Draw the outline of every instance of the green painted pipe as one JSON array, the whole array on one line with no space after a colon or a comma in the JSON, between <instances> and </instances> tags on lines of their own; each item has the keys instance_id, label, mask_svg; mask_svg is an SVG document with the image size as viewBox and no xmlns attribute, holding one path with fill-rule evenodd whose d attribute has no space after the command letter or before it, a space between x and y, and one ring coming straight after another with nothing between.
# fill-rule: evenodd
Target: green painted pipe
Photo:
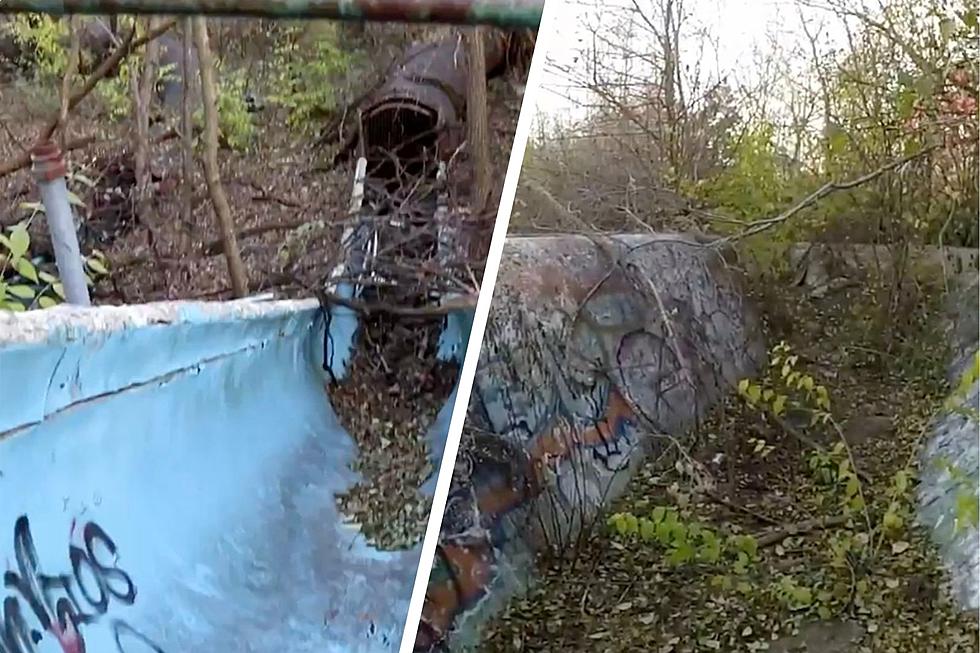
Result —
<instances>
[{"instance_id":1,"label":"green painted pipe","mask_svg":"<svg viewBox=\"0 0 980 653\"><path fill-rule=\"evenodd\" d=\"M0 14L35 12L55 15L92 14L98 15L131 14L242 16L287 19L329 19L359 22L439 23L465 25L487 25L508 28L538 28L545 0L0 0Z\"/></svg>"}]
</instances>

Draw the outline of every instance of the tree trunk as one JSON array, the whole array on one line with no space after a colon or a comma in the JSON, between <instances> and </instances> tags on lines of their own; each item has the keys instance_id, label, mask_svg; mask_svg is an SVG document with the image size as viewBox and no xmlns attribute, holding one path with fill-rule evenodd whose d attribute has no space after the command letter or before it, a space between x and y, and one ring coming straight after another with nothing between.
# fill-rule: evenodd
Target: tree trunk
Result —
<instances>
[{"instance_id":1,"label":"tree trunk","mask_svg":"<svg viewBox=\"0 0 980 653\"><path fill-rule=\"evenodd\" d=\"M192 134L193 122L191 100L191 90L190 71L192 67L191 58L191 53L193 46L193 18L183 18L182 27L183 36L182 59L182 70L181 74L182 84L181 138L183 167L181 197L181 216L184 229L190 229L192 222L192 205L194 165L193 138Z\"/></svg>"},{"instance_id":2,"label":"tree trunk","mask_svg":"<svg viewBox=\"0 0 980 653\"><path fill-rule=\"evenodd\" d=\"M238 245L236 234L229 204L220 179L218 168L218 126L217 95L214 74L214 63L208 40L206 19L202 16L195 16L193 20L195 41L198 54L204 108L205 136L205 150L204 165L207 186L218 221L233 292L237 298L247 295L248 281Z\"/></svg>"},{"instance_id":3,"label":"tree trunk","mask_svg":"<svg viewBox=\"0 0 980 653\"><path fill-rule=\"evenodd\" d=\"M488 143L488 128L486 82L486 69L484 40L484 30L478 26L469 30L467 35L468 86L466 120L467 118L470 159L474 172L473 210L478 213L485 208L490 195L491 185L490 177L491 173Z\"/></svg>"},{"instance_id":4,"label":"tree trunk","mask_svg":"<svg viewBox=\"0 0 980 653\"><path fill-rule=\"evenodd\" d=\"M135 158L136 198L137 214L146 220L149 195L149 121L150 107L156 74L156 62L158 47L158 42L154 40L147 44L142 64L132 76L132 88L134 100L136 127ZM148 31L155 29L159 23L157 16L149 19Z\"/></svg>"},{"instance_id":5,"label":"tree trunk","mask_svg":"<svg viewBox=\"0 0 980 653\"><path fill-rule=\"evenodd\" d=\"M80 42L81 21L79 16L71 16L69 22L70 44L69 48L68 63L62 80L58 126L61 130L60 140L63 151L68 140L68 132L67 125L70 102L72 83L78 70L81 53Z\"/></svg>"}]
</instances>

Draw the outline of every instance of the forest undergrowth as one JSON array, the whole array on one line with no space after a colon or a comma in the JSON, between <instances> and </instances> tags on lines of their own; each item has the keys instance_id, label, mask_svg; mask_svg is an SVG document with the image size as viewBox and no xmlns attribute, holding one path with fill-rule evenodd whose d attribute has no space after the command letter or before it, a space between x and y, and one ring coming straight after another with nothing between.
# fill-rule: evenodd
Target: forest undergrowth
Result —
<instances>
[{"instance_id":1,"label":"forest undergrowth","mask_svg":"<svg viewBox=\"0 0 980 653\"><path fill-rule=\"evenodd\" d=\"M762 314L770 353L761 377L744 381L692 434L687 452L669 451L646 462L621 498L570 559L540 559L539 580L525 597L516 600L488 626L479 651L655 651L660 653L706 651L818 651L830 653L977 651L978 630L975 615L961 615L951 603L935 551L914 520L917 465L932 419L949 390L944 374L948 359L941 313L942 281L928 275L907 280L896 311L888 285L871 277L822 296L769 274L750 280L748 293Z\"/></svg>"}]
</instances>

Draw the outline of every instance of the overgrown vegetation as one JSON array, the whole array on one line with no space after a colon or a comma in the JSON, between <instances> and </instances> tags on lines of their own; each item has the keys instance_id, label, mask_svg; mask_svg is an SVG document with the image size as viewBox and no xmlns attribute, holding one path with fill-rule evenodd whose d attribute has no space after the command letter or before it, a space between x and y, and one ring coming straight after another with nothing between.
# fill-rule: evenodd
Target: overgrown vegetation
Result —
<instances>
[{"instance_id":1,"label":"overgrown vegetation","mask_svg":"<svg viewBox=\"0 0 980 653\"><path fill-rule=\"evenodd\" d=\"M797 39L771 39L741 68L711 59L724 35L710 31L702 3L650 0L586 10L585 48L551 64L566 82L554 86L589 108L573 111L574 119L541 117L526 156L511 228L526 232L691 231L724 237L736 247L733 271L741 276L751 303L762 313L770 354L759 376L742 380L725 401L690 434L672 434L645 464L600 525L563 556L545 555L539 560L540 582L491 622L479 650L658 651L977 651L977 620L952 602L935 549L916 521L921 455L939 410L957 410L978 376L976 360L952 395L943 375L949 360L942 306L953 275L909 254L921 245L978 247L977 4L897 0L874 6L855 0L789 1L780 6L783 30ZM958 529L976 529L980 518L975 471L946 468L958 488L950 515ZM853 247L874 245L859 267L825 261L799 244L823 241L842 256Z\"/></svg>"},{"instance_id":2,"label":"overgrown vegetation","mask_svg":"<svg viewBox=\"0 0 980 653\"><path fill-rule=\"evenodd\" d=\"M711 50L714 42L689 4L650 2L602 17L601 51L581 53L586 66L556 65L580 100L598 105L585 117L553 124L541 121L522 175L546 188L560 204L576 206L585 222L601 229L628 221L658 228L734 233L755 220L774 216L830 181L845 181L867 174L895 159L923 152L893 175L883 175L845 193L835 194L770 231L769 238L797 240L804 236L883 244L938 244L976 247L977 163L977 9L971 0L950 3L892 0L879 11L852 0L828 0L818 3L785 3L799 41L786 45L770 45L747 76L744 68L709 70L707 62L681 57L684 47ZM563 226L527 183L521 191L514 225L524 229ZM657 31L665 19L669 6L671 30ZM832 43L826 34L843 32L847 38ZM657 50L652 59L643 50L652 42Z\"/></svg>"},{"instance_id":3,"label":"overgrown vegetation","mask_svg":"<svg viewBox=\"0 0 980 653\"><path fill-rule=\"evenodd\" d=\"M336 107L338 97L337 80L354 62L354 57L341 49L337 27L331 23L317 23L311 35L305 42L301 40L302 30L298 27L293 29L279 42L274 55L274 71L271 86L270 100L288 109L288 122L292 127L309 131L316 121L331 114Z\"/></svg>"},{"instance_id":4,"label":"overgrown vegetation","mask_svg":"<svg viewBox=\"0 0 980 653\"><path fill-rule=\"evenodd\" d=\"M776 296L756 294L755 287L773 284L772 277L751 282L750 291L779 307L767 313L767 336L774 341L762 376L743 380L730 398L699 425L689 447L671 449L646 463L600 529L575 552L575 564L559 558L542 560L542 582L493 622L480 651L544 650L763 651L819 650L824 651L917 651L976 650L977 626L971 615L961 613L944 591L943 574L927 536L914 522L920 453L948 389L942 379L946 358L942 346L923 353L915 344L935 339L940 306L927 294L938 286L935 278L922 278L923 294L906 308L919 316L904 329L892 355L883 355L884 336L861 325L888 299L888 288L871 275L865 284L819 299L784 283ZM962 485L955 516L963 528L977 528L976 487ZM916 361L906 369L897 369L891 356ZM959 386L965 388L975 372L969 370Z\"/></svg>"}]
</instances>

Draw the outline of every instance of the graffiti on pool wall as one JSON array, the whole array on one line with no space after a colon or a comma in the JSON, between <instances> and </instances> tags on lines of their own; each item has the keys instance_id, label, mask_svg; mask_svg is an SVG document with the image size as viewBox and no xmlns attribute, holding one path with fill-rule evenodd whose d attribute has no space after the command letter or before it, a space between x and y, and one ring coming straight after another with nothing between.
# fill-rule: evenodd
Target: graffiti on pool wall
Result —
<instances>
[{"instance_id":1,"label":"graffiti on pool wall","mask_svg":"<svg viewBox=\"0 0 980 653\"><path fill-rule=\"evenodd\" d=\"M64 653L97 653L87 650L81 627L97 623L108 611L113 601L129 606L135 602L137 589L131 577L117 566L117 546L102 527L91 521L78 528L73 520L70 533L67 562L70 572L50 576L41 570L28 517L24 514L16 520L14 528L14 547L15 569L8 568L4 574L4 588L10 592L3 600L0 624L0 653L35 653L42 640L49 635L57 642ZM125 649L124 642L140 642L140 651L163 653L162 649L122 620L114 619L109 623L119 653L136 653Z\"/></svg>"},{"instance_id":2,"label":"graffiti on pool wall","mask_svg":"<svg viewBox=\"0 0 980 653\"><path fill-rule=\"evenodd\" d=\"M640 422L629 401L603 368L609 358L596 350L620 351L629 334L604 334L584 320L575 320L555 338L532 338L530 325L520 324L516 331L526 333L523 346L498 342L493 331L489 330L481 366L482 376L502 381L474 388L474 404L468 419L485 422L486 431L471 438L462 449L443 523L443 537L437 548L416 644L416 651L434 651L461 615L473 610L485 599L497 573L498 554L517 534L525 537L528 515L521 510L546 495L552 523L557 515L559 523L583 518L583 504L599 505L608 480L625 470L639 444ZM519 315L511 319L521 324L524 318ZM487 449L495 449L495 455L486 456Z\"/></svg>"},{"instance_id":3,"label":"graffiti on pool wall","mask_svg":"<svg viewBox=\"0 0 980 653\"><path fill-rule=\"evenodd\" d=\"M450 633L478 622L499 603L491 597L497 588L526 584L527 564L543 546L563 551L609 499L623 489L628 478L648 450L657 451L667 440L656 436L681 432L715 400L724 384L745 370L759 350L740 321L743 307L736 288L690 250L678 246L645 251L646 264L610 270L602 262L570 271L549 262L551 240L548 245L527 249L501 277L510 300L494 302L466 424L478 425L461 445L459 456L470 464L457 465L414 648L419 653L445 649ZM492 460L471 451L496 448L503 453ZM567 260L586 260L579 252L557 252Z\"/></svg>"}]
</instances>

